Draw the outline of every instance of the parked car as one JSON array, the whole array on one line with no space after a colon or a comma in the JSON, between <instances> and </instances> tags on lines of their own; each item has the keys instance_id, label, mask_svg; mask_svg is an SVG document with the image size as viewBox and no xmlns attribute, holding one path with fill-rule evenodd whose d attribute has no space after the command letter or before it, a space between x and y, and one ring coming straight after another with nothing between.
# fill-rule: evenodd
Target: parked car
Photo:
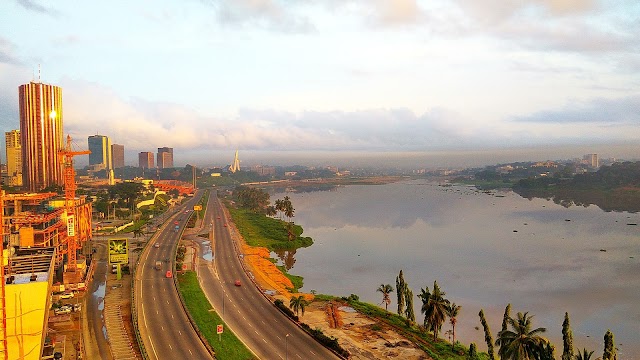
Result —
<instances>
[{"instance_id":1,"label":"parked car","mask_svg":"<svg viewBox=\"0 0 640 360\"><path fill-rule=\"evenodd\" d=\"M63 299L70 299L74 297L74 294L72 293L64 293L58 296L60 297L58 298Z\"/></svg>"},{"instance_id":2,"label":"parked car","mask_svg":"<svg viewBox=\"0 0 640 360\"><path fill-rule=\"evenodd\" d=\"M155 248L159 248L160 247L159 243L155 243L154 246Z\"/></svg>"},{"instance_id":3,"label":"parked car","mask_svg":"<svg viewBox=\"0 0 640 360\"><path fill-rule=\"evenodd\" d=\"M59 315L72 313L71 312L71 308L67 307L61 307L54 310L55 315Z\"/></svg>"}]
</instances>

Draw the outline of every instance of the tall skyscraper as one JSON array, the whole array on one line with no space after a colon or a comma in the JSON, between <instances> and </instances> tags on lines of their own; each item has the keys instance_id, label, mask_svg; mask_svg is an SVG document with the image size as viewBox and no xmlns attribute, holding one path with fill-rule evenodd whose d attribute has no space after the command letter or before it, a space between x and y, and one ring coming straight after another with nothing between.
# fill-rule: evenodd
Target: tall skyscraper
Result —
<instances>
[{"instance_id":1,"label":"tall skyscraper","mask_svg":"<svg viewBox=\"0 0 640 360\"><path fill-rule=\"evenodd\" d=\"M31 82L19 86L19 96L20 130L22 150L22 164L23 186L29 191L38 191L52 185L63 185L63 177L62 166L59 156L59 152L63 147L63 128L62 91L60 87L39 82Z\"/></svg>"},{"instance_id":2,"label":"tall skyscraper","mask_svg":"<svg viewBox=\"0 0 640 360\"><path fill-rule=\"evenodd\" d=\"M107 136L99 135L93 135L88 137L88 148L91 152L89 155L89 165L93 166L97 169L105 169L108 171L113 169L111 151L111 140Z\"/></svg>"},{"instance_id":3,"label":"tall skyscraper","mask_svg":"<svg viewBox=\"0 0 640 360\"><path fill-rule=\"evenodd\" d=\"M124 157L124 146L119 144L112 144L111 148L112 158L113 168L116 169L121 168L125 166Z\"/></svg>"},{"instance_id":4,"label":"tall skyscraper","mask_svg":"<svg viewBox=\"0 0 640 360\"><path fill-rule=\"evenodd\" d=\"M13 130L5 133L6 144L7 168L7 177L4 184L11 186L23 186L22 173L22 161L20 131L18 130Z\"/></svg>"},{"instance_id":5,"label":"tall skyscraper","mask_svg":"<svg viewBox=\"0 0 640 360\"><path fill-rule=\"evenodd\" d=\"M157 167L160 169L168 168L172 168L174 167L173 162L173 148L163 147L162 148L158 148L157 157Z\"/></svg>"},{"instance_id":6,"label":"tall skyscraper","mask_svg":"<svg viewBox=\"0 0 640 360\"><path fill-rule=\"evenodd\" d=\"M145 169L149 169L154 168L154 157L152 152L140 152L139 155L139 167Z\"/></svg>"}]
</instances>

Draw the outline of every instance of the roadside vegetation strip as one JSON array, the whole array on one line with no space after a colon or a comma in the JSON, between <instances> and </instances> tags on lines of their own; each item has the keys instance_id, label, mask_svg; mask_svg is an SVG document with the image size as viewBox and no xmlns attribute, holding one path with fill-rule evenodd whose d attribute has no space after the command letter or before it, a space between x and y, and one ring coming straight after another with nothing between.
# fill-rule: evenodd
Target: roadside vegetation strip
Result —
<instances>
[{"instance_id":1,"label":"roadside vegetation strip","mask_svg":"<svg viewBox=\"0 0 640 360\"><path fill-rule=\"evenodd\" d=\"M233 221L246 242L250 246L256 246L265 247L271 251L282 249L296 249L311 246L314 241L309 237L302 237L303 230L301 226L297 225L293 225L293 231L295 235L295 240L290 241L287 236L285 221L269 217L265 215L248 210L235 208L226 204Z\"/></svg>"},{"instance_id":2,"label":"roadside vegetation strip","mask_svg":"<svg viewBox=\"0 0 640 360\"><path fill-rule=\"evenodd\" d=\"M195 272L191 271L186 272L178 275L178 279L179 289L184 299L186 307L199 330L203 335L215 352L215 358L222 360L236 360L255 359L254 355L245 346L225 324L224 331L221 335L220 340L216 332L216 325L224 323L217 313L213 311L213 309L199 285Z\"/></svg>"}]
</instances>

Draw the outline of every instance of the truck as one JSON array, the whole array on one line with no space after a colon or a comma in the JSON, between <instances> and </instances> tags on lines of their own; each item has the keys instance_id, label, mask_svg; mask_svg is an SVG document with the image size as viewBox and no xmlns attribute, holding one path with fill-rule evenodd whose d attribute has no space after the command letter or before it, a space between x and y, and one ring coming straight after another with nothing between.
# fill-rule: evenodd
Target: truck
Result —
<instances>
[{"instance_id":1,"label":"truck","mask_svg":"<svg viewBox=\"0 0 640 360\"><path fill-rule=\"evenodd\" d=\"M160 261L156 261L155 264L155 266L154 266L156 270L160 270L162 266L162 262Z\"/></svg>"}]
</instances>

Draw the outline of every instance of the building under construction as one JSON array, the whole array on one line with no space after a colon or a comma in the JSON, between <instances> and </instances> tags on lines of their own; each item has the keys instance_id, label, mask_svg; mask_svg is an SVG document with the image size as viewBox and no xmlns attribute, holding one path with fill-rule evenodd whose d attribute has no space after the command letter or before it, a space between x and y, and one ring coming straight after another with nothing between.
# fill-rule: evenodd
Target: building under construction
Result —
<instances>
[{"instance_id":1,"label":"building under construction","mask_svg":"<svg viewBox=\"0 0 640 360\"><path fill-rule=\"evenodd\" d=\"M75 258L76 253L70 256L70 251L78 251L86 241L91 238L91 219L92 205L82 197L73 200L73 216L69 216L70 213L65 206L65 200L54 193L28 193L26 194L8 194L3 196L3 224L7 240L7 245L22 248L32 248L51 247L56 250L55 261L56 268L63 264L70 265L66 260L70 258ZM74 263L75 268L67 269L72 272L84 267L84 261Z\"/></svg>"}]
</instances>

